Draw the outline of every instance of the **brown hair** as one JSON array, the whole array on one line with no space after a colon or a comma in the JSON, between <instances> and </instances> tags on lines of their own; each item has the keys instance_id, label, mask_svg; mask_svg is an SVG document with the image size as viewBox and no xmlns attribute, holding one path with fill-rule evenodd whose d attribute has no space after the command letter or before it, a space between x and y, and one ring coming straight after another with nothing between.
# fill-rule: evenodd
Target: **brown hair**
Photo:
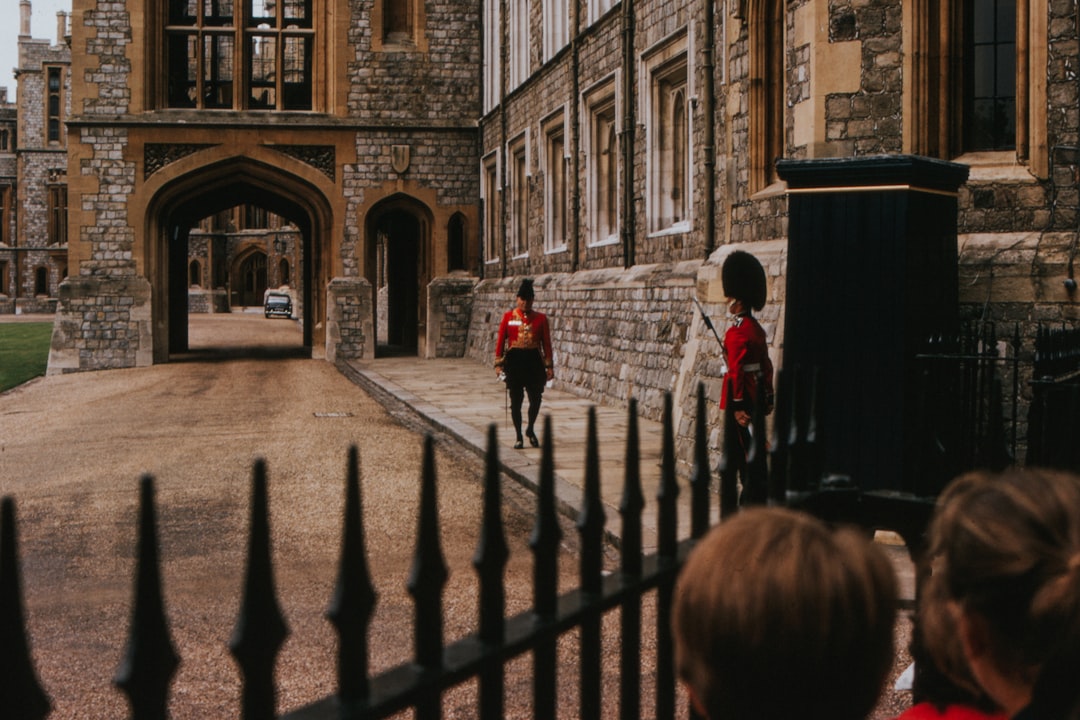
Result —
<instances>
[{"instance_id":1,"label":"brown hair","mask_svg":"<svg viewBox=\"0 0 1080 720\"><path fill-rule=\"evenodd\" d=\"M760 720L800 718L861 719L873 708L893 659L893 633L897 602L895 574L887 557L863 535L853 529L830 530L824 523L806 514L779 508L748 509L709 532L692 552L676 586L673 613L677 673L695 692L711 718L754 718Z\"/></svg>"},{"instance_id":2,"label":"brown hair","mask_svg":"<svg viewBox=\"0 0 1080 720\"><path fill-rule=\"evenodd\" d=\"M940 594L959 603L965 611L985 617L993 662L999 669L1034 684L1033 702L1046 717L1080 718L1080 697L1075 682L1080 660L1080 477L1066 473L1039 469L1012 469L1002 474L972 473L960 477L941 494L930 530L930 554L932 570L925 592ZM939 658L944 640L926 637L931 652Z\"/></svg>"}]
</instances>

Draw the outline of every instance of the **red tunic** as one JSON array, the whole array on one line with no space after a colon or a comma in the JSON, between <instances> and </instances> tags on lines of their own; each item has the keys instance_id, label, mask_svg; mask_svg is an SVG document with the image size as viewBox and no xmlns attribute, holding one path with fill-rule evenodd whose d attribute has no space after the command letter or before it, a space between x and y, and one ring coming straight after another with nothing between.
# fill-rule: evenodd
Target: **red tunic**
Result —
<instances>
[{"instance_id":1,"label":"red tunic","mask_svg":"<svg viewBox=\"0 0 1080 720\"><path fill-rule=\"evenodd\" d=\"M513 349L529 349L539 351L543 359L544 368L553 368L553 360L549 326L545 314L533 311L524 314L516 308L505 313L499 327L495 350L495 367L502 366L506 352Z\"/></svg>"},{"instance_id":2,"label":"red tunic","mask_svg":"<svg viewBox=\"0 0 1080 720\"><path fill-rule=\"evenodd\" d=\"M893 720L1008 720L1004 714L986 713L976 709L961 705L950 704L943 711L939 711L934 705L928 702L924 702L915 705Z\"/></svg>"},{"instance_id":3,"label":"red tunic","mask_svg":"<svg viewBox=\"0 0 1080 720\"><path fill-rule=\"evenodd\" d=\"M768 352L765 332L755 318L749 315L739 315L725 333L723 342L728 368L721 394L720 408L724 409L727 405L729 378L733 387L731 400L735 409L751 412L758 397L758 374L761 373L761 383L768 399L773 396L773 368Z\"/></svg>"}]
</instances>

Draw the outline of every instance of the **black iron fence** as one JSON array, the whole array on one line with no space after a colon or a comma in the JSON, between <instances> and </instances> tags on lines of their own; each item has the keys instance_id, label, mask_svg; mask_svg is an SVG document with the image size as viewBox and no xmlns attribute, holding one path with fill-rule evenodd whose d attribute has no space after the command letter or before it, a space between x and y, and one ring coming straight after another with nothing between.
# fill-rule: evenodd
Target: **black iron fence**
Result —
<instances>
[{"instance_id":1,"label":"black iron fence","mask_svg":"<svg viewBox=\"0 0 1080 720\"><path fill-rule=\"evenodd\" d=\"M994 323L965 323L955 335L929 338L922 351L916 355L915 369L918 374L916 404L920 430L913 447L918 458L917 471L911 474L909 490L919 495L936 496L948 481L961 472L975 468L1000 469L1012 463L1018 454L1021 421L1021 340L1018 326L1014 325L1010 334L1002 337Z\"/></svg>"},{"instance_id":2,"label":"black iron fence","mask_svg":"<svg viewBox=\"0 0 1080 720\"><path fill-rule=\"evenodd\" d=\"M421 519L408 588L415 599L414 660L373 676L368 668L368 636L377 596L367 566L357 452L349 450L340 570L328 613L339 637L336 694L287 714L291 720L382 718L413 707L417 718L441 718L443 692L475 678L478 718L502 718L507 663L518 656L532 655L532 711L535 718L555 718L558 678L555 646L563 633L578 632L580 714L584 717L600 706L602 620L610 611L619 611L619 709L624 719L643 715L642 670L643 597L656 592L654 689L648 715L663 719L675 717L677 698L669 622L673 584L689 548L709 529L715 485L709 468L704 388L697 388L695 459L689 483L689 539L678 541L676 469L671 398L665 398L661 479L656 499L644 498L640 478L636 406L629 405L618 571L604 574L605 524L594 413L589 414L584 499L577 518L580 552L579 587L557 596L557 558L562 537L554 495L554 454L550 418L546 418L531 545L534 558L532 610L506 618L504 574L508 553L501 517L501 476L494 426L489 429L484 482L484 507L474 563L479 581L478 630L453 644L444 643L442 593L448 577L439 542L433 439L426 439L421 484ZM826 519L898 532L918 562L936 490L931 486L862 491L857 479L829 474L821 421L826 404L817 370L780 372L771 444L757 432L744 450L728 408L718 482L721 520L752 501L801 507ZM1000 341L992 329L982 328L919 358L924 378L925 455L914 460L912 469L934 467L941 475L1009 461L1010 436L1002 419L1002 367L1013 397L1018 395L1018 337ZM274 588L265 467L261 460L254 465L249 545L241 611L229 646L242 674L242 717L259 720L276 716L275 662L287 633ZM161 588L153 478L142 479L134 601L127 645L114 682L127 696L135 720L167 717L170 687L179 659L169 634ZM4 497L0 517L0 704L5 718L40 720L50 714L50 701L37 680L24 623L14 500ZM1038 356L1031 428L1073 428L1080 394L1077 335L1047 334ZM1048 431L1030 444L1040 452L1076 451L1075 436ZM643 554L643 509L650 500L657 504L657 550ZM754 426L765 428L764 406L754 408ZM945 411L957 414L947 423L933 422ZM952 406L931 405L945 397Z\"/></svg>"},{"instance_id":3,"label":"black iron fence","mask_svg":"<svg viewBox=\"0 0 1080 720\"><path fill-rule=\"evenodd\" d=\"M1040 327L1037 333L1031 385L1032 395L1029 416L1029 439L1026 461L1028 465L1041 465L1080 472L1080 445L1077 441L1080 424L1080 328L1052 328Z\"/></svg>"},{"instance_id":4,"label":"black iron fence","mask_svg":"<svg viewBox=\"0 0 1080 720\"><path fill-rule=\"evenodd\" d=\"M489 430L482 521L474 562L479 579L478 630L471 636L446 645L442 625L442 591L448 577L439 542L433 439L425 440L419 534L408 586L415 599L415 654L411 662L372 676L368 667L368 634L377 596L367 566L357 452L349 451L340 571L328 614L339 636L337 693L286 715L291 719L381 718L412 707L418 718L440 718L443 691L477 678L477 717L502 718L506 667L511 658L532 655L533 717L555 718L557 690L556 644L561 634L578 631L581 717L591 716L600 705L602 618L612 610L619 610L620 716L628 719L642 716L642 605L645 594L656 592L655 706L646 714L659 718L675 717L677 698L669 620L675 578L693 542L709 529L712 499L716 494L708 464L705 393L698 387L695 465L690 480L689 539L678 541L676 461L670 396L665 401L660 489L656 498L658 543L655 554L643 554L642 493L635 403L629 403L618 572L602 572L606 519L600 496L600 472L594 413L589 414L584 500L576 523L580 538L580 586L557 596L557 558L561 537L554 495L554 457L550 418L546 419L531 548L534 554L533 609L513 617L505 618L504 571L508 555L500 511L500 474L494 426ZM762 436L755 437L746 455L734 434L734 421L729 412L720 479L721 518L737 510L740 494L758 497L804 507L829 518L896 530L917 547L930 504L910 496L862 493L852 486L825 481L817 435L820 408L812 374L804 378L781 379L776 440L768 450ZM170 686L179 661L169 634L161 588L153 478L142 479L134 601L126 649L114 682L127 695L134 719L167 718ZM254 466L250 534L241 612L229 646L242 674L242 716L251 720L276 717L274 666L287 632L276 598L270 540L265 465L259 460ZM4 497L0 536L0 702L5 718L39 720L50 715L50 701L37 680L23 616L14 500ZM757 427L763 427L764 408L758 407Z\"/></svg>"}]
</instances>

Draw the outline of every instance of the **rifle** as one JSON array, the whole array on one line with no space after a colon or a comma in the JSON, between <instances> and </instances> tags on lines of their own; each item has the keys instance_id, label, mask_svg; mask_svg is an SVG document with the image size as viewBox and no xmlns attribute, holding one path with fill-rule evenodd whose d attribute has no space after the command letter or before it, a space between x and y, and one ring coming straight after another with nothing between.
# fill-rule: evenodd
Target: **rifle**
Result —
<instances>
[{"instance_id":1,"label":"rifle","mask_svg":"<svg viewBox=\"0 0 1080 720\"><path fill-rule=\"evenodd\" d=\"M717 341L720 348L722 363L722 373L726 375L728 371L726 351L722 340L709 317L698 299L693 294L692 299L700 312L706 326L713 334Z\"/></svg>"}]
</instances>

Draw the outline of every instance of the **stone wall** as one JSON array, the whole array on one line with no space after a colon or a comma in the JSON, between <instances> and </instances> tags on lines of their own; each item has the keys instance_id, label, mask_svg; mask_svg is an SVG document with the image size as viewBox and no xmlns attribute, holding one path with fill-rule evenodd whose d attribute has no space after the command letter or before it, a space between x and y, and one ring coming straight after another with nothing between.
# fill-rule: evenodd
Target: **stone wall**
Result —
<instances>
[{"instance_id":1,"label":"stone wall","mask_svg":"<svg viewBox=\"0 0 1080 720\"><path fill-rule=\"evenodd\" d=\"M556 387L606 405L626 407L631 396L637 399L639 414L654 420L662 419L665 393L672 393L681 474L688 474L692 458L693 422L696 411L694 396L697 371L717 371L719 364L700 359L714 341L701 322L691 298L701 289L715 294L715 284L700 261L669 264L643 265L626 270L608 269L535 276L536 309L547 314L551 325ZM520 278L481 281L476 287L468 336L467 356L486 365L493 364L496 334L503 314L513 307ZM721 298L713 308L724 306Z\"/></svg>"},{"instance_id":2,"label":"stone wall","mask_svg":"<svg viewBox=\"0 0 1080 720\"><path fill-rule=\"evenodd\" d=\"M332 364L351 359L371 359L375 357L375 341L371 285L365 278L334 278L327 287L326 360Z\"/></svg>"},{"instance_id":3,"label":"stone wall","mask_svg":"<svg viewBox=\"0 0 1080 720\"><path fill-rule=\"evenodd\" d=\"M475 277L455 276L436 278L428 287L427 356L436 358L453 357L462 357L466 351L473 301L473 290L479 280Z\"/></svg>"},{"instance_id":4,"label":"stone wall","mask_svg":"<svg viewBox=\"0 0 1080 720\"><path fill-rule=\"evenodd\" d=\"M150 285L145 279L131 276L118 278L84 276L65 280L60 287L60 304L56 312L47 373L52 375L78 371L146 366L152 364Z\"/></svg>"}]
</instances>

